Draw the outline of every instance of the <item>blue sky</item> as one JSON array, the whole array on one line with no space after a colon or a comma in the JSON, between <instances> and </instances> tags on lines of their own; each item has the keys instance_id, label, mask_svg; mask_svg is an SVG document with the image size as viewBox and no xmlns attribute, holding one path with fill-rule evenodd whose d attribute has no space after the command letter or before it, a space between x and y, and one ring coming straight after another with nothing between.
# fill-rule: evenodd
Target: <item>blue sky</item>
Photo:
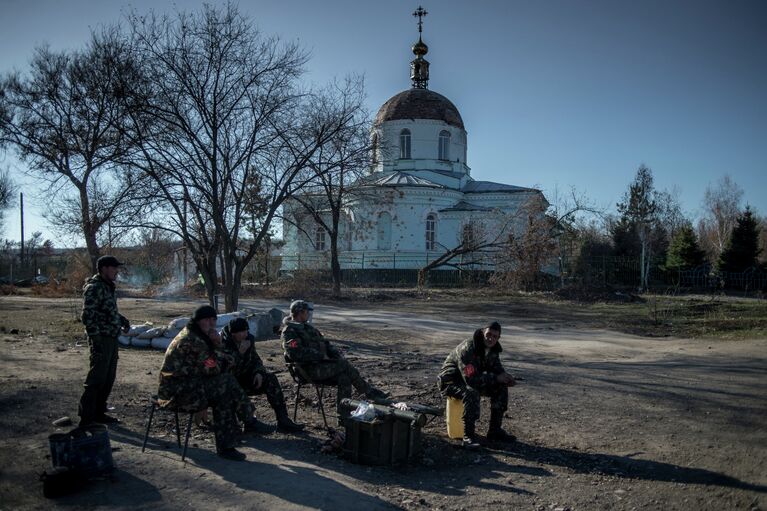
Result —
<instances>
[{"instance_id":1,"label":"blue sky","mask_svg":"<svg viewBox=\"0 0 767 511\"><path fill-rule=\"evenodd\" d=\"M542 188L548 194L574 186L598 203L613 210L642 162L653 170L658 189L678 188L683 209L694 219L700 212L705 187L728 173L745 191L744 201L767 216L767 29L767 1L647 0L492 1L476 2L435 0L421 3L429 13L424 22L424 40L430 48L427 58L431 63L430 88L450 98L461 112L469 137L468 161L475 179ZM307 80L320 84L349 73L365 74L370 108L373 113L392 95L409 87L410 46L417 38L416 20L410 15L419 2L389 1L250 0L239 5L263 32L300 41L312 54ZM47 41L55 49L82 47L92 26L119 21L125 9L167 11L196 9L203 3L195 0L160 1L0 0L0 71L23 70L35 46ZM27 231L40 230L53 237L39 214L41 197L27 199ZM8 211L4 237L19 239L18 212ZM0 155L0 165L18 175L22 165L8 155ZM27 178L26 195L31 195L35 184Z\"/></svg>"}]
</instances>

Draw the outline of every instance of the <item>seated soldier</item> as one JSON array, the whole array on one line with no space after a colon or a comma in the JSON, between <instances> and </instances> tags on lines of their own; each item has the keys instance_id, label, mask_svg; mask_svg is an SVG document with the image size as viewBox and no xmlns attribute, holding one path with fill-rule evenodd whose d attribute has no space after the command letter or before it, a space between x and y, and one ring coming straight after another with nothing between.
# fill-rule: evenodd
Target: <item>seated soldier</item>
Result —
<instances>
[{"instance_id":1,"label":"seated soldier","mask_svg":"<svg viewBox=\"0 0 767 511\"><path fill-rule=\"evenodd\" d=\"M320 332L308 322L311 306L303 300L295 300L290 307L290 316L285 318L281 335L282 345L286 358L293 362L313 382L337 386L336 408L339 426L350 413L341 409L340 402L345 398L351 398L351 386L371 400L381 402L386 401L388 395L372 386L362 378L358 372L329 341L325 340Z\"/></svg>"},{"instance_id":2,"label":"seated soldier","mask_svg":"<svg viewBox=\"0 0 767 511\"><path fill-rule=\"evenodd\" d=\"M462 342L446 358L438 378L439 391L443 396L456 398L463 401L464 407L463 418L464 426L463 447L474 448L479 446L475 434L475 423L480 415L480 395L490 396L491 417L487 437L490 441L511 442L517 440L514 436L507 433L502 429L503 416L508 406L508 387L516 384L514 378L504 370L500 360L501 346L499 342L501 327L498 322L493 322L486 327L475 331L473 337Z\"/></svg>"},{"instance_id":3,"label":"seated soldier","mask_svg":"<svg viewBox=\"0 0 767 511\"><path fill-rule=\"evenodd\" d=\"M266 394L267 401L275 412L277 423L277 429L283 432L297 432L303 430L304 426L295 423L289 418L284 396L279 382L275 374L266 370L260 357L256 351L254 344L255 337L249 334L249 326L248 321L242 318L235 318L222 330L223 344L223 350L234 359L234 364L231 370L242 388L249 395L255 395Z\"/></svg>"},{"instance_id":4,"label":"seated soldier","mask_svg":"<svg viewBox=\"0 0 767 511\"><path fill-rule=\"evenodd\" d=\"M235 449L237 437L240 432L237 417L244 423L246 432L254 428L253 406L231 372L224 372L228 357L220 352L221 339L215 328L217 314L212 306L200 306L194 313L188 324L173 340L166 351L160 374L158 396L160 406L190 410L213 408L213 428L218 456L237 461L244 460L246 456Z\"/></svg>"}]
</instances>

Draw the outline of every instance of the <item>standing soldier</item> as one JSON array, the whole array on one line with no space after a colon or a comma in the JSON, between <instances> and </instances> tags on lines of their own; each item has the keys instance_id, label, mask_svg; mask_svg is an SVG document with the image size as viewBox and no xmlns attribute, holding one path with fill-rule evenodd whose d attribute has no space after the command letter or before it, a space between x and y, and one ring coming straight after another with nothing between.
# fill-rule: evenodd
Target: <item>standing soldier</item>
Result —
<instances>
[{"instance_id":1,"label":"standing soldier","mask_svg":"<svg viewBox=\"0 0 767 511\"><path fill-rule=\"evenodd\" d=\"M340 351L323 338L322 334L308 322L311 306L302 299L291 302L290 316L285 318L281 335L282 345L286 358L296 364L299 370L303 371L311 381L331 385L337 385L336 404L339 426L348 414L341 406L341 401L345 398L350 398L352 386L369 399L375 401L385 401L388 395L365 381L354 367L344 358Z\"/></svg>"},{"instance_id":2,"label":"standing soldier","mask_svg":"<svg viewBox=\"0 0 767 511\"><path fill-rule=\"evenodd\" d=\"M294 423L289 417L282 388L275 374L266 369L254 346L254 336L250 334L248 321L243 318L234 318L224 328L222 333L224 349L234 360L232 371L237 380L247 395L255 395L266 394L267 401L275 413L277 420L277 429L282 432L293 433L303 430L305 426Z\"/></svg>"},{"instance_id":3,"label":"standing soldier","mask_svg":"<svg viewBox=\"0 0 767 511\"><path fill-rule=\"evenodd\" d=\"M235 449L237 437L241 432L237 417L244 423L245 431L253 431L257 426L252 405L231 372L226 372L234 361L221 350L221 338L215 328L217 314L213 307L207 305L197 308L188 324L173 340L167 348L160 373L158 399L160 406L174 409L194 410L213 409L213 427L218 456L240 462L247 456Z\"/></svg>"},{"instance_id":4,"label":"standing soldier","mask_svg":"<svg viewBox=\"0 0 767 511\"><path fill-rule=\"evenodd\" d=\"M486 439L492 441L513 442L517 439L503 430L502 425L504 414L508 406L508 387L515 385L515 379L504 370L500 360L501 346L499 342L501 327L498 322L492 322L486 327L475 331L473 337L462 342L446 358L438 378L439 391L444 396L462 400L464 407L463 417L464 427L463 446L469 448L477 448L479 444L475 435L475 423L480 415L480 395L490 396L491 417Z\"/></svg>"},{"instance_id":5,"label":"standing soldier","mask_svg":"<svg viewBox=\"0 0 767 511\"><path fill-rule=\"evenodd\" d=\"M107 400L110 394L115 380L118 357L118 336L121 329L126 333L130 327L129 321L118 312L115 290L115 283L121 263L114 256L102 256L97 261L98 273L87 280L84 289L84 299L81 320L85 327L88 338L90 354L90 364L79 406L80 426L95 423L103 424L118 423L118 419L107 415Z\"/></svg>"}]
</instances>

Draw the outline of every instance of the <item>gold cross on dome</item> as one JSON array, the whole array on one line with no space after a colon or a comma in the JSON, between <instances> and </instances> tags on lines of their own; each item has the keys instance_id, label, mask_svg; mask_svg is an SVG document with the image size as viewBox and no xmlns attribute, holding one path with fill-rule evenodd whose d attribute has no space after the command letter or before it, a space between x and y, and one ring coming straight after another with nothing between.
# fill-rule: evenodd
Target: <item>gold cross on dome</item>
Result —
<instances>
[{"instance_id":1,"label":"gold cross on dome","mask_svg":"<svg viewBox=\"0 0 767 511\"><path fill-rule=\"evenodd\" d=\"M425 17L428 13L427 11L422 8L422 6L419 6L417 10L413 12L413 16L418 18L418 25L419 35L422 31L423 17Z\"/></svg>"}]
</instances>

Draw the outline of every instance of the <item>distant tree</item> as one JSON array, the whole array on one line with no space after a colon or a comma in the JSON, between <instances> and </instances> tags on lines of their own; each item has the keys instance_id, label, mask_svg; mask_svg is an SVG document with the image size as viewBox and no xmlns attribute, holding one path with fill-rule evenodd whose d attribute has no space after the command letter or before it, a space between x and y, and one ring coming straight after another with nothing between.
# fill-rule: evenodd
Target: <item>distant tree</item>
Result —
<instances>
[{"instance_id":1,"label":"distant tree","mask_svg":"<svg viewBox=\"0 0 767 511\"><path fill-rule=\"evenodd\" d=\"M8 173L7 169L0 170L0 232L4 227L5 215L5 211L14 205L17 189L15 184Z\"/></svg>"},{"instance_id":2,"label":"distant tree","mask_svg":"<svg viewBox=\"0 0 767 511\"><path fill-rule=\"evenodd\" d=\"M634 252L640 258L640 289L647 289L649 281L649 270L653 256L657 256L665 248L666 234L661 222L662 207L659 203L658 194L655 189L652 171L642 163L638 169L634 179L621 202L616 205L621 218L613 226L613 238L617 255L632 254L633 245L638 243L638 254Z\"/></svg>"},{"instance_id":3,"label":"distant tree","mask_svg":"<svg viewBox=\"0 0 767 511\"><path fill-rule=\"evenodd\" d=\"M99 231L114 217L126 221L141 211L134 199L143 191L131 169L120 164L121 160L131 149L121 131L128 114L121 99L135 81L135 69L127 48L112 31L94 34L85 50L72 52L56 52L45 47L35 50L27 76L11 73L0 80L0 143L12 146L34 175L48 183L46 216L58 229L84 237L93 272L100 253Z\"/></svg>"},{"instance_id":4,"label":"distant tree","mask_svg":"<svg viewBox=\"0 0 767 511\"><path fill-rule=\"evenodd\" d=\"M696 235L691 225L689 224L680 228L670 243L666 258L666 268L673 270L684 270L697 267L701 265L705 262L705 252L699 247Z\"/></svg>"},{"instance_id":5,"label":"distant tree","mask_svg":"<svg viewBox=\"0 0 767 511\"><path fill-rule=\"evenodd\" d=\"M759 245L759 235L757 222L755 216L748 205L742 215L738 216L737 220L729 241L720 258L718 267L720 271L729 272L742 272L750 268L758 265L758 257L760 252Z\"/></svg>"},{"instance_id":6,"label":"distant tree","mask_svg":"<svg viewBox=\"0 0 767 511\"><path fill-rule=\"evenodd\" d=\"M705 250L708 260L713 262L718 261L729 239L741 210L741 203L744 191L733 181L729 175L725 175L714 185L709 184L706 188L702 204L703 214L698 223L698 236L701 246Z\"/></svg>"}]
</instances>

